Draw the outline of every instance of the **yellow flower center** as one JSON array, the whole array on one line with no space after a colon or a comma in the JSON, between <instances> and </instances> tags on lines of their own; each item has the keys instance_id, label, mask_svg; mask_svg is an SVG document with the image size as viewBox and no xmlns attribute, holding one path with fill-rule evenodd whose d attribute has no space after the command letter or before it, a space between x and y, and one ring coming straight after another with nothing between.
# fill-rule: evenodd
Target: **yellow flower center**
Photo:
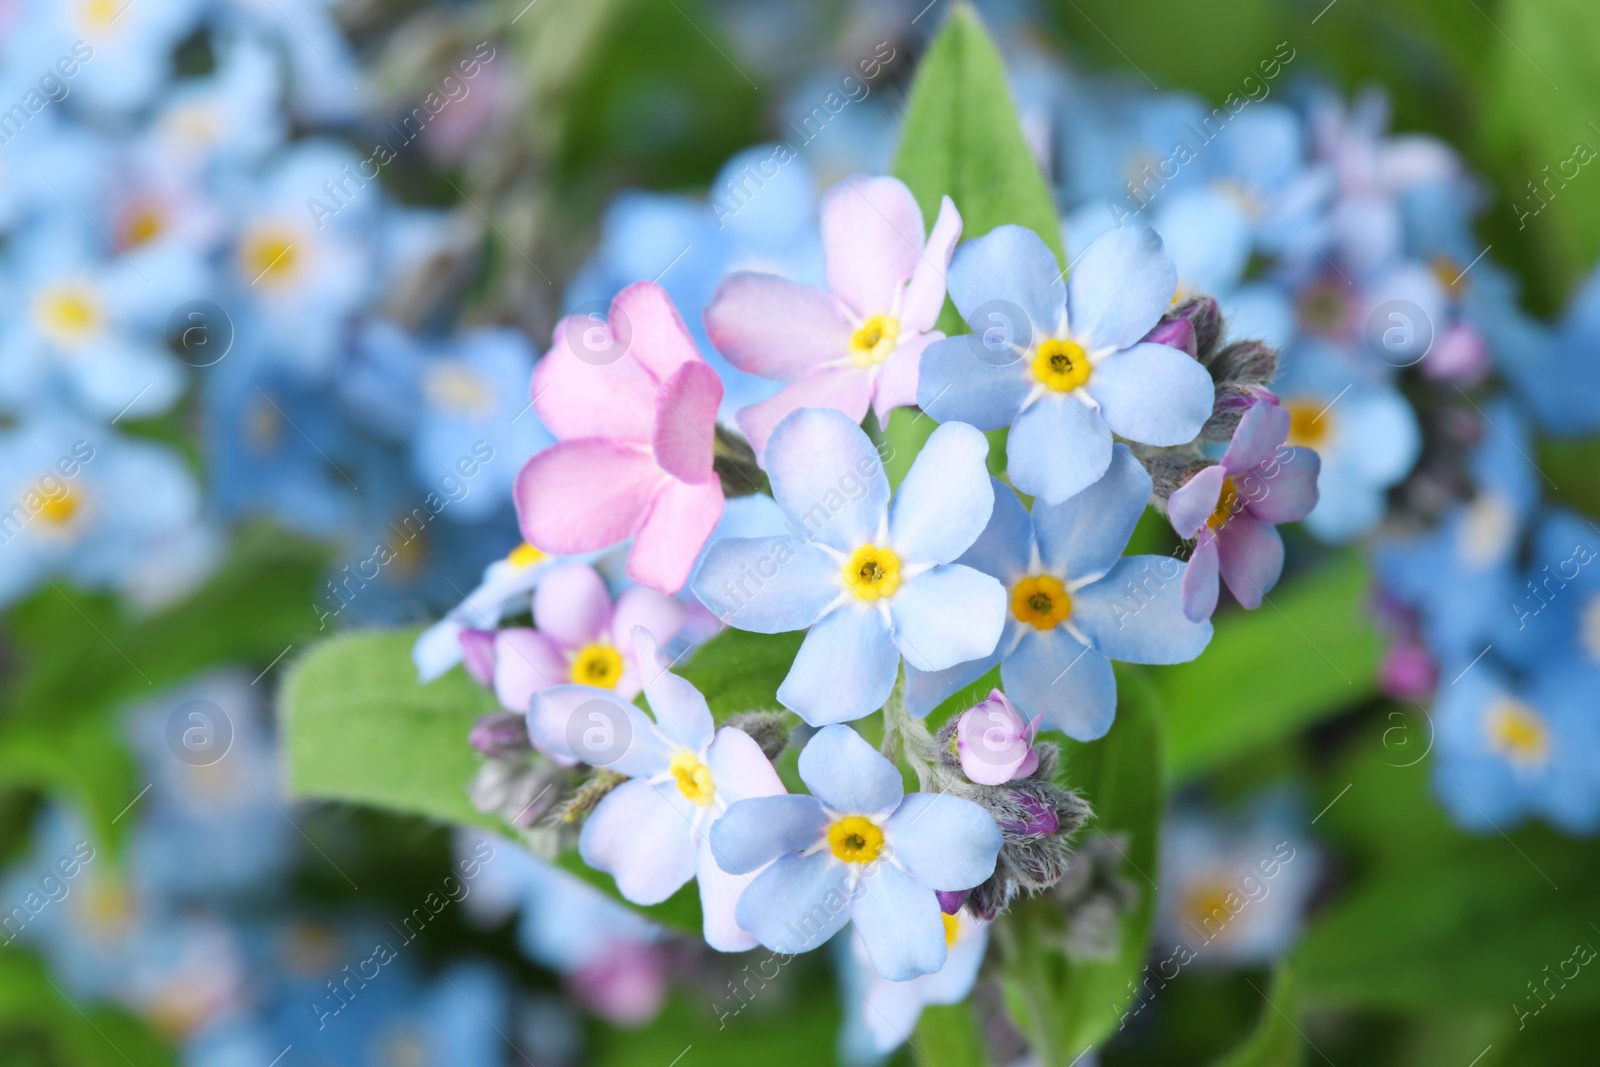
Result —
<instances>
[{"instance_id":1,"label":"yellow flower center","mask_svg":"<svg viewBox=\"0 0 1600 1067\"><path fill-rule=\"evenodd\" d=\"M1087 355L1083 347L1074 341L1050 339L1039 345L1032 366L1033 375L1042 384L1055 391L1069 392L1082 386L1089 380L1091 369Z\"/></svg>"},{"instance_id":2,"label":"yellow flower center","mask_svg":"<svg viewBox=\"0 0 1600 1067\"><path fill-rule=\"evenodd\" d=\"M104 317L99 303L91 289L80 285L64 285L49 288L38 298L35 309L36 320L43 331L59 345L74 346L87 340L102 328Z\"/></svg>"},{"instance_id":3,"label":"yellow flower center","mask_svg":"<svg viewBox=\"0 0 1600 1067\"><path fill-rule=\"evenodd\" d=\"M900 562L897 555L888 548L867 544L857 548L841 571L846 586L860 598L867 601L873 601L892 596L897 590L900 583Z\"/></svg>"},{"instance_id":4,"label":"yellow flower center","mask_svg":"<svg viewBox=\"0 0 1600 1067\"><path fill-rule=\"evenodd\" d=\"M125 929L134 916L134 902L132 896L123 885L107 881L93 883L87 891L85 903L87 925L91 928L91 932L98 935L110 935Z\"/></svg>"},{"instance_id":5,"label":"yellow flower center","mask_svg":"<svg viewBox=\"0 0 1600 1067\"><path fill-rule=\"evenodd\" d=\"M1290 425L1286 443L1291 446L1316 448L1327 439L1331 431L1331 421L1325 409L1314 401L1305 399L1296 399L1287 402L1284 406L1290 417Z\"/></svg>"},{"instance_id":6,"label":"yellow flower center","mask_svg":"<svg viewBox=\"0 0 1600 1067\"><path fill-rule=\"evenodd\" d=\"M481 376L466 365L456 361L450 361L437 365L425 379L425 392L429 400L437 407L447 412L470 417L485 417L494 413L496 406L493 392Z\"/></svg>"},{"instance_id":7,"label":"yellow flower center","mask_svg":"<svg viewBox=\"0 0 1600 1067\"><path fill-rule=\"evenodd\" d=\"M58 494L53 495L41 484L37 489L43 498L38 514L41 519L55 527L63 527L70 523L81 507L81 498L69 488L62 488Z\"/></svg>"},{"instance_id":8,"label":"yellow flower center","mask_svg":"<svg viewBox=\"0 0 1600 1067\"><path fill-rule=\"evenodd\" d=\"M1517 514L1512 502L1493 492L1481 494L1465 507L1460 538L1460 552L1465 561L1475 568L1485 566L1501 558L1510 548L1517 534Z\"/></svg>"},{"instance_id":9,"label":"yellow flower center","mask_svg":"<svg viewBox=\"0 0 1600 1067\"><path fill-rule=\"evenodd\" d=\"M1550 738L1547 725L1539 713L1525 703L1509 699L1502 699L1491 705L1486 716L1486 726L1490 747L1514 763L1526 766L1542 765L1548 759L1550 751Z\"/></svg>"},{"instance_id":10,"label":"yellow flower center","mask_svg":"<svg viewBox=\"0 0 1600 1067\"><path fill-rule=\"evenodd\" d=\"M120 5L114 0L84 0L79 9L82 22L89 29L102 30L111 26L120 12Z\"/></svg>"},{"instance_id":11,"label":"yellow flower center","mask_svg":"<svg viewBox=\"0 0 1600 1067\"><path fill-rule=\"evenodd\" d=\"M870 317L852 334L849 344L851 360L859 368L866 369L883 364L895 351L900 328L897 320L889 315L878 314Z\"/></svg>"},{"instance_id":12,"label":"yellow flower center","mask_svg":"<svg viewBox=\"0 0 1600 1067\"><path fill-rule=\"evenodd\" d=\"M1212 531L1220 530L1243 506L1243 501L1231 476L1226 476L1215 508L1205 522Z\"/></svg>"},{"instance_id":13,"label":"yellow flower center","mask_svg":"<svg viewBox=\"0 0 1600 1067\"><path fill-rule=\"evenodd\" d=\"M165 228L165 219L159 208L155 205L146 203L136 207L125 215L122 221L120 246L125 249L134 249L146 244L160 236Z\"/></svg>"},{"instance_id":14,"label":"yellow flower center","mask_svg":"<svg viewBox=\"0 0 1600 1067\"><path fill-rule=\"evenodd\" d=\"M623 662L621 654L612 646L603 644L591 644L580 649L572 660L572 679L574 683L608 689L615 688L623 673Z\"/></svg>"},{"instance_id":15,"label":"yellow flower center","mask_svg":"<svg viewBox=\"0 0 1600 1067\"><path fill-rule=\"evenodd\" d=\"M1233 893L1232 887L1224 882L1211 880L1189 888L1183 895L1180 911L1183 918L1193 931L1207 939L1219 935L1225 930L1233 915L1228 902Z\"/></svg>"},{"instance_id":16,"label":"yellow flower center","mask_svg":"<svg viewBox=\"0 0 1600 1067\"><path fill-rule=\"evenodd\" d=\"M1452 257L1440 253L1430 259L1429 266L1436 279L1453 296L1457 296L1470 285L1459 263Z\"/></svg>"},{"instance_id":17,"label":"yellow flower center","mask_svg":"<svg viewBox=\"0 0 1600 1067\"><path fill-rule=\"evenodd\" d=\"M524 568L534 566L548 558L546 553L527 542L523 542L511 551L506 558L509 563L518 568Z\"/></svg>"},{"instance_id":18,"label":"yellow flower center","mask_svg":"<svg viewBox=\"0 0 1600 1067\"><path fill-rule=\"evenodd\" d=\"M884 838L881 828L863 816L853 815L839 819L829 828L828 839L834 855L842 861L867 865L875 860L883 848Z\"/></svg>"},{"instance_id":19,"label":"yellow flower center","mask_svg":"<svg viewBox=\"0 0 1600 1067\"><path fill-rule=\"evenodd\" d=\"M300 258L294 243L295 235L282 227L267 225L251 230L241 241L239 252L239 270L250 285L260 282L282 284L290 279L296 271Z\"/></svg>"},{"instance_id":20,"label":"yellow flower center","mask_svg":"<svg viewBox=\"0 0 1600 1067\"><path fill-rule=\"evenodd\" d=\"M1071 610L1071 599L1062 582L1051 575L1036 575L1023 578L1013 588L1011 603L1013 615L1021 622L1029 624L1037 630L1050 630L1069 617Z\"/></svg>"},{"instance_id":21,"label":"yellow flower center","mask_svg":"<svg viewBox=\"0 0 1600 1067\"><path fill-rule=\"evenodd\" d=\"M958 936L959 924L956 916L941 912L945 941L947 948L953 947Z\"/></svg>"},{"instance_id":22,"label":"yellow flower center","mask_svg":"<svg viewBox=\"0 0 1600 1067\"><path fill-rule=\"evenodd\" d=\"M682 795L696 804L709 805L715 796L715 785L710 769L693 754L687 751L680 751L671 758L669 769Z\"/></svg>"}]
</instances>

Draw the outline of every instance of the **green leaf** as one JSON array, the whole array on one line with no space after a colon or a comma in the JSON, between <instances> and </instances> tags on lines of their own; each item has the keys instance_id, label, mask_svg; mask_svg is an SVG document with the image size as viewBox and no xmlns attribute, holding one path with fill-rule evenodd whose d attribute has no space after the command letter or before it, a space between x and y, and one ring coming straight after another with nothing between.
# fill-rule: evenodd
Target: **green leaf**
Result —
<instances>
[{"instance_id":1,"label":"green leaf","mask_svg":"<svg viewBox=\"0 0 1600 1067\"><path fill-rule=\"evenodd\" d=\"M936 217L942 195L950 195L963 218L963 238L978 237L1003 224L1020 224L1035 230L1064 264L1059 222L1050 191L1023 137L999 52L973 8L964 3L956 5L921 61L912 84L893 172L911 188L930 226Z\"/></svg>"},{"instance_id":2,"label":"green leaf","mask_svg":"<svg viewBox=\"0 0 1600 1067\"><path fill-rule=\"evenodd\" d=\"M697 687L706 697L714 718L719 722L741 712L782 709L775 695L792 664L806 633L800 631L771 635L760 634L728 628L695 650L686 663L672 669Z\"/></svg>"},{"instance_id":3,"label":"green leaf","mask_svg":"<svg viewBox=\"0 0 1600 1067\"><path fill-rule=\"evenodd\" d=\"M970 1001L947 1005L931 1005L924 1008L909 1044L922 1055L918 1059L944 1067L987 1067L989 1060L980 1025Z\"/></svg>"},{"instance_id":4,"label":"green leaf","mask_svg":"<svg viewBox=\"0 0 1600 1067\"><path fill-rule=\"evenodd\" d=\"M1518 229L1540 244L1558 296L1569 293L1575 281L1592 267L1600 250L1600 201L1587 186L1600 144L1600 136L1593 124L1600 115L1600 67L1595 62L1595 42L1600 39L1600 7L1589 0L1505 0L1494 14L1497 32L1484 131L1488 144L1500 160ZM1587 164L1575 152L1581 145L1587 148Z\"/></svg>"},{"instance_id":5,"label":"green leaf","mask_svg":"<svg viewBox=\"0 0 1600 1067\"><path fill-rule=\"evenodd\" d=\"M482 714L498 708L494 698L458 669L426 685L418 684L410 652L420 628L339 634L317 645L292 665L280 696L280 718L290 791L306 797L354 802L504 832L501 822L474 810L466 789L481 761L466 740L473 724Z\"/></svg>"},{"instance_id":6,"label":"green leaf","mask_svg":"<svg viewBox=\"0 0 1600 1067\"><path fill-rule=\"evenodd\" d=\"M1137 669L1118 669L1119 707L1111 732L1097 742L1067 743L1065 781L1086 797L1095 814L1085 834L1110 836L1125 854L1125 876L1139 888L1139 904L1121 920L1120 949L1111 960L1073 961L1055 947L1061 937L1059 908L1046 897L1017 901L1001 920L997 932L1006 960L1009 1001L1019 1010L1032 1047L1045 1064L1070 1063L1086 1049L1103 1043L1120 1025L1144 964L1154 923L1159 854L1159 829L1163 806L1161 717L1154 689Z\"/></svg>"},{"instance_id":7,"label":"green leaf","mask_svg":"<svg viewBox=\"0 0 1600 1067\"><path fill-rule=\"evenodd\" d=\"M1279 967L1269 988L1264 994L1257 1026L1244 1043L1217 1062L1216 1067L1298 1067L1305 1062L1303 1041L1294 1019L1297 1009L1290 973L1286 967Z\"/></svg>"},{"instance_id":8,"label":"green leaf","mask_svg":"<svg viewBox=\"0 0 1600 1067\"><path fill-rule=\"evenodd\" d=\"M50 974L43 962L28 950L13 946L0 950L0 1050L10 1046L8 1036L24 1033L42 1034L53 1055L52 1062L98 1067L136 1063L143 1067L166 1067L177 1064L177 1055L140 1020L118 1007L76 1003Z\"/></svg>"},{"instance_id":9,"label":"green leaf","mask_svg":"<svg viewBox=\"0 0 1600 1067\"><path fill-rule=\"evenodd\" d=\"M1539 827L1504 837L1473 838L1447 856L1391 864L1373 872L1361 886L1317 917L1292 956L1298 989L1308 1005L1382 1009L1455 1009L1474 1006L1538 1010L1542 1003L1527 986L1539 987L1553 973L1593 967L1570 961L1579 943L1600 947L1600 930L1591 925L1598 911L1592 888L1600 877L1600 853ZM1600 1007L1600 983L1579 979L1563 983L1558 976L1544 995L1556 1015Z\"/></svg>"},{"instance_id":10,"label":"green leaf","mask_svg":"<svg viewBox=\"0 0 1600 1067\"><path fill-rule=\"evenodd\" d=\"M1274 591L1259 609L1230 612L1217 619L1213 640L1197 660L1154 671L1155 682L1164 700L1169 772L1174 782L1184 782L1243 755L1290 736L1310 724L1361 703L1373 694L1381 649L1367 606L1369 581L1363 560L1351 553Z\"/></svg>"}]
</instances>

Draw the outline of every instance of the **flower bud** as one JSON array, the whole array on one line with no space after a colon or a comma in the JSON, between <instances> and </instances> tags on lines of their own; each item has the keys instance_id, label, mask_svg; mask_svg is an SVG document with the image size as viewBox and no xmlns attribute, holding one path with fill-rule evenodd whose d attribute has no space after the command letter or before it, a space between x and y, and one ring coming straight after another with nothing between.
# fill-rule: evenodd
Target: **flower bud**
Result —
<instances>
[{"instance_id":1,"label":"flower bud","mask_svg":"<svg viewBox=\"0 0 1600 1067\"><path fill-rule=\"evenodd\" d=\"M1030 745L1037 730L1037 721L1026 721L999 689L993 689L986 699L961 714L957 720L955 738L958 760L963 773L973 782L984 785L994 785L1031 775L1038 768L1038 757Z\"/></svg>"},{"instance_id":2,"label":"flower bud","mask_svg":"<svg viewBox=\"0 0 1600 1067\"><path fill-rule=\"evenodd\" d=\"M958 891L935 891L942 913L949 915L955 915L966 902L969 894L968 890Z\"/></svg>"},{"instance_id":3,"label":"flower bud","mask_svg":"<svg viewBox=\"0 0 1600 1067\"><path fill-rule=\"evenodd\" d=\"M528 736L525 715L502 711L486 714L475 723L469 735L469 742L480 754L492 758L512 759L528 754L533 748Z\"/></svg>"},{"instance_id":4,"label":"flower bud","mask_svg":"<svg viewBox=\"0 0 1600 1067\"><path fill-rule=\"evenodd\" d=\"M753 711L733 715L723 725L739 729L755 741L769 761L775 761L787 745L790 733L790 719L786 713L769 711Z\"/></svg>"}]
</instances>

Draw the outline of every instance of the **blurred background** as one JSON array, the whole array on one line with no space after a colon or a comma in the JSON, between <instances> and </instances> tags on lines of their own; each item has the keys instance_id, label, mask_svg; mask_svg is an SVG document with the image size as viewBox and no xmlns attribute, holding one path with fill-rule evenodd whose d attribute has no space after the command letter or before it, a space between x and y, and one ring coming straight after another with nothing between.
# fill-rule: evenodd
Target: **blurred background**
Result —
<instances>
[{"instance_id":1,"label":"blurred background","mask_svg":"<svg viewBox=\"0 0 1600 1067\"><path fill-rule=\"evenodd\" d=\"M0 445L0 1063L360 1066L939 1062L872 1031L833 951L764 970L658 926L508 841L418 818L291 795L272 709L288 666L330 633L437 621L522 544L510 495L517 469L551 438L528 407L528 379L561 314L598 311L635 280L664 285L740 404L771 392L712 353L699 314L730 269L761 269L820 283L819 196L847 174L889 172L912 75L954 0L837 3L812 0L0 0ZM1217 296L1234 331L1284 349L1279 391L1302 443L1323 454L1322 505L1289 539L1289 565L1274 604L1226 628L1199 662L1152 673L1165 702L1167 807L1152 964L1107 1044L1083 1064L1341 1063L1478 1066L1593 1062L1600 980L1585 969L1600 938L1600 723L1589 672L1600 669L1600 529L1600 291L1591 277L1600 248L1600 8L1583 0L1000 0L974 5L1002 51L1024 139L1054 193L1068 254L1131 214L1163 233L1188 291ZM1001 976L983 969L971 994L992 1063L1024 1057ZM1282 863L1226 930L1176 965L1170 951L1271 855ZM1327 369L1365 345L1390 369L1343 394ZM1145 890L1123 874L1095 890L1111 915ZM1152 552L1172 544L1154 524L1139 535Z\"/></svg>"}]
</instances>

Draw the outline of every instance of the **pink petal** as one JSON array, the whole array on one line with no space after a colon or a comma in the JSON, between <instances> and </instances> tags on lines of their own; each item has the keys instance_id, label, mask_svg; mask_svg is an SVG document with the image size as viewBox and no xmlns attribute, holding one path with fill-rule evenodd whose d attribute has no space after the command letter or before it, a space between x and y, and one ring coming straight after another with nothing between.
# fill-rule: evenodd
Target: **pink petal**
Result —
<instances>
[{"instance_id":1,"label":"pink petal","mask_svg":"<svg viewBox=\"0 0 1600 1067\"><path fill-rule=\"evenodd\" d=\"M1319 498L1317 485L1321 458L1311 448L1297 447L1285 451L1285 459L1278 461L1274 470L1270 465L1247 474L1237 483L1248 499L1259 496L1245 505L1244 513L1256 519L1273 524L1302 520L1316 505Z\"/></svg>"},{"instance_id":2,"label":"pink petal","mask_svg":"<svg viewBox=\"0 0 1600 1067\"><path fill-rule=\"evenodd\" d=\"M492 684L494 673L494 650L495 631L464 628L457 635L462 649L464 665L470 676L481 685L487 687Z\"/></svg>"},{"instance_id":3,"label":"pink petal","mask_svg":"<svg viewBox=\"0 0 1600 1067\"><path fill-rule=\"evenodd\" d=\"M550 351L535 366L531 387L534 408L547 427L561 440L595 437L648 442L657 385L604 322L585 316L570 316L558 322Z\"/></svg>"},{"instance_id":4,"label":"pink petal","mask_svg":"<svg viewBox=\"0 0 1600 1067\"><path fill-rule=\"evenodd\" d=\"M768 274L740 272L724 278L704 316L708 336L715 348L740 370L781 381L793 381L821 365L847 357L852 328L832 294Z\"/></svg>"},{"instance_id":5,"label":"pink petal","mask_svg":"<svg viewBox=\"0 0 1600 1067\"><path fill-rule=\"evenodd\" d=\"M1168 503L1168 516L1173 527L1180 537L1193 538L1214 511L1219 501L1226 473L1219 464L1203 469L1171 494Z\"/></svg>"},{"instance_id":6,"label":"pink petal","mask_svg":"<svg viewBox=\"0 0 1600 1067\"><path fill-rule=\"evenodd\" d=\"M923 250L925 234L921 211L908 188L896 178L855 176L845 178L825 195L821 207L821 223L827 280L831 290L862 318L891 311L903 285L912 279Z\"/></svg>"},{"instance_id":7,"label":"pink petal","mask_svg":"<svg viewBox=\"0 0 1600 1067\"><path fill-rule=\"evenodd\" d=\"M1219 464L1230 474L1247 471L1267 461L1286 440L1290 423L1289 413L1276 404L1259 400L1243 415Z\"/></svg>"},{"instance_id":8,"label":"pink petal","mask_svg":"<svg viewBox=\"0 0 1600 1067\"><path fill-rule=\"evenodd\" d=\"M717 411L723 396L722 384L715 370L704 362L684 363L665 382L656 401L654 443L656 461L662 469L684 482L701 483L713 478L713 442Z\"/></svg>"},{"instance_id":9,"label":"pink petal","mask_svg":"<svg viewBox=\"0 0 1600 1067\"><path fill-rule=\"evenodd\" d=\"M1284 552L1281 538L1275 527L1241 514L1234 516L1217 534L1222 578L1238 602L1249 610L1259 607L1265 595L1275 584L1282 571Z\"/></svg>"},{"instance_id":10,"label":"pink petal","mask_svg":"<svg viewBox=\"0 0 1600 1067\"><path fill-rule=\"evenodd\" d=\"M1199 623L1210 617L1215 610L1219 591L1218 575L1219 555L1215 537L1208 533L1202 534L1188 561L1180 588L1184 615L1192 622Z\"/></svg>"},{"instance_id":11,"label":"pink petal","mask_svg":"<svg viewBox=\"0 0 1600 1067\"><path fill-rule=\"evenodd\" d=\"M616 601L612 629L612 641L620 649L632 649L631 634L637 626L652 634L659 646L667 644L681 631L687 621L688 609L682 601L650 588L636 586L625 591Z\"/></svg>"},{"instance_id":12,"label":"pink petal","mask_svg":"<svg viewBox=\"0 0 1600 1067\"><path fill-rule=\"evenodd\" d=\"M719 481L713 480L696 486L667 478L650 503L648 512L638 530L627 558L626 572L634 581L665 593L676 593L687 580L701 551L721 518L724 501Z\"/></svg>"},{"instance_id":13,"label":"pink petal","mask_svg":"<svg viewBox=\"0 0 1600 1067\"><path fill-rule=\"evenodd\" d=\"M600 550L627 538L642 521L659 484L671 480L646 453L597 438L561 442L532 457L519 473L513 493L523 536L531 543L553 554L572 554Z\"/></svg>"},{"instance_id":14,"label":"pink petal","mask_svg":"<svg viewBox=\"0 0 1600 1067\"><path fill-rule=\"evenodd\" d=\"M614 323L625 324L630 333L629 352L658 383L664 383L685 362L703 362L703 358L686 326L665 290L653 282L639 282L625 288L614 299L611 306L611 316Z\"/></svg>"},{"instance_id":15,"label":"pink petal","mask_svg":"<svg viewBox=\"0 0 1600 1067\"><path fill-rule=\"evenodd\" d=\"M601 576L593 567L579 563L559 565L548 570L533 594L533 618L539 631L566 649L577 649L594 642L609 630L613 614L611 597Z\"/></svg>"},{"instance_id":16,"label":"pink petal","mask_svg":"<svg viewBox=\"0 0 1600 1067\"><path fill-rule=\"evenodd\" d=\"M758 456L764 456L767 440L774 429L787 415L801 408L834 408L860 423L868 410L873 384L870 375L853 366L816 371L791 383L774 396L738 411L736 420Z\"/></svg>"},{"instance_id":17,"label":"pink petal","mask_svg":"<svg viewBox=\"0 0 1600 1067\"><path fill-rule=\"evenodd\" d=\"M946 276L954 248L962 232L962 220L950 196L943 196L941 202L939 214L905 292L900 319L901 329L925 332L933 328L944 303L946 294Z\"/></svg>"},{"instance_id":18,"label":"pink petal","mask_svg":"<svg viewBox=\"0 0 1600 1067\"><path fill-rule=\"evenodd\" d=\"M872 406L880 426L886 426L890 411L897 407L915 406L922 351L931 343L944 337L942 333L934 331L914 336L900 345L882 366L874 387Z\"/></svg>"},{"instance_id":19,"label":"pink petal","mask_svg":"<svg viewBox=\"0 0 1600 1067\"><path fill-rule=\"evenodd\" d=\"M510 711L527 713L534 694L548 687L567 682L569 673L565 658L557 647L547 637L529 628L508 628L497 632L495 640L495 662L494 685L496 695L503 707Z\"/></svg>"}]
</instances>

